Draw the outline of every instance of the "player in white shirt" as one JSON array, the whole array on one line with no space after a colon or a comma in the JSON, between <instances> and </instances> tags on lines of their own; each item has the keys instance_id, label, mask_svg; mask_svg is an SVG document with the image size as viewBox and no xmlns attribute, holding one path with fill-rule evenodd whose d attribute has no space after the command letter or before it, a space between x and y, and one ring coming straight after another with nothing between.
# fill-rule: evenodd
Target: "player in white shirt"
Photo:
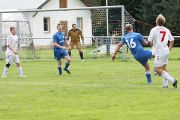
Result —
<instances>
[{"instance_id":1,"label":"player in white shirt","mask_svg":"<svg viewBox=\"0 0 180 120\"><path fill-rule=\"evenodd\" d=\"M162 14L160 14L156 19L156 27L152 28L152 29L148 38L148 40L152 46L152 54L155 56L154 63L156 70L157 73L163 77L163 87L166 88L168 87L168 81L172 82L174 84L172 84L174 88L177 88L177 83L178 81L173 78L167 71L166 66L168 63L168 58L171 50L174 44L174 39L170 31L170 30L163 26L166 20ZM168 48L168 41L170 42Z\"/></svg>"},{"instance_id":2,"label":"player in white shirt","mask_svg":"<svg viewBox=\"0 0 180 120\"><path fill-rule=\"evenodd\" d=\"M18 69L19 76L22 77L23 77L23 73L22 68L20 64L20 62L18 54L18 38L16 34L16 28L14 27L10 27L10 35L8 35L6 45L7 47L5 55L6 55L6 65L2 74L2 78L6 77L6 75L8 71L11 64L15 62Z\"/></svg>"}]
</instances>

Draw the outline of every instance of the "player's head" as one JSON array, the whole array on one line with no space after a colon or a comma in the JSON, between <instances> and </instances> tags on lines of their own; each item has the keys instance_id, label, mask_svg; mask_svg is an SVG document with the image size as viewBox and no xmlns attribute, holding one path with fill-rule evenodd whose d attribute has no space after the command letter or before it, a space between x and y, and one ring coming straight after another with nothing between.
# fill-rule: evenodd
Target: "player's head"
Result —
<instances>
[{"instance_id":1,"label":"player's head","mask_svg":"<svg viewBox=\"0 0 180 120\"><path fill-rule=\"evenodd\" d=\"M10 30L11 34L15 35L16 33L16 28L14 27L10 27Z\"/></svg>"},{"instance_id":2,"label":"player's head","mask_svg":"<svg viewBox=\"0 0 180 120\"><path fill-rule=\"evenodd\" d=\"M57 28L58 32L62 32L63 30L63 25L59 23L58 25L57 23Z\"/></svg>"},{"instance_id":3,"label":"player's head","mask_svg":"<svg viewBox=\"0 0 180 120\"><path fill-rule=\"evenodd\" d=\"M159 26L163 26L166 20L164 16L161 14L159 14L156 19L156 24Z\"/></svg>"},{"instance_id":4,"label":"player's head","mask_svg":"<svg viewBox=\"0 0 180 120\"><path fill-rule=\"evenodd\" d=\"M128 32L132 32L133 30L133 26L130 24L126 24L125 26L125 30Z\"/></svg>"},{"instance_id":5,"label":"player's head","mask_svg":"<svg viewBox=\"0 0 180 120\"><path fill-rule=\"evenodd\" d=\"M72 24L72 28L75 29L76 29L76 24Z\"/></svg>"}]
</instances>

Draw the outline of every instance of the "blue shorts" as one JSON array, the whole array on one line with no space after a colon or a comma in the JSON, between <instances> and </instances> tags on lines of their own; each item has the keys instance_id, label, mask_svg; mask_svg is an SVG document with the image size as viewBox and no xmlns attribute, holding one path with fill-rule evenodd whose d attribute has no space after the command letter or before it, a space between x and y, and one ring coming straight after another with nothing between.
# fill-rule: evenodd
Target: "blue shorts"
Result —
<instances>
[{"instance_id":1,"label":"blue shorts","mask_svg":"<svg viewBox=\"0 0 180 120\"><path fill-rule=\"evenodd\" d=\"M152 52L149 50L143 50L143 51L136 53L134 56L135 59L144 66L148 63L148 61L152 56Z\"/></svg>"},{"instance_id":2,"label":"blue shorts","mask_svg":"<svg viewBox=\"0 0 180 120\"><path fill-rule=\"evenodd\" d=\"M54 56L56 60L59 60L67 56L68 56L68 54L66 50L62 49L54 49Z\"/></svg>"}]
</instances>

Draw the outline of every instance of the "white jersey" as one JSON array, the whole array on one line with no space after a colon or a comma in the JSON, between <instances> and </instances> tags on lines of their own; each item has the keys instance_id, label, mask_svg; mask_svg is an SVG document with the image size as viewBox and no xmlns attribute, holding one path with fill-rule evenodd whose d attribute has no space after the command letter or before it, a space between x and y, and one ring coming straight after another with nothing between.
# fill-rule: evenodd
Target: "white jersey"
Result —
<instances>
[{"instance_id":1,"label":"white jersey","mask_svg":"<svg viewBox=\"0 0 180 120\"><path fill-rule=\"evenodd\" d=\"M13 35L11 34L9 35L8 35L6 44L8 47L8 45L15 51L17 51L18 47L18 39L17 35ZM6 51L6 55L14 55L13 51L11 50L7 47Z\"/></svg>"},{"instance_id":2,"label":"white jersey","mask_svg":"<svg viewBox=\"0 0 180 120\"><path fill-rule=\"evenodd\" d=\"M174 39L170 31L170 30L165 27L161 26L157 26L152 29L148 38L148 41L152 42L153 46L152 47L152 54L155 55L162 55L167 54L169 53L169 49L167 43L168 45L168 41L173 41Z\"/></svg>"}]
</instances>

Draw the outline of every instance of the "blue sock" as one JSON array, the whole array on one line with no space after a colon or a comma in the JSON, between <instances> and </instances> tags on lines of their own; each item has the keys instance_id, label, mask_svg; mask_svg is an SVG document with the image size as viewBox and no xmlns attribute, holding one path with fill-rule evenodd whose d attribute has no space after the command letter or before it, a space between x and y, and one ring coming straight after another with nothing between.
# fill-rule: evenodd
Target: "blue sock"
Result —
<instances>
[{"instance_id":1,"label":"blue sock","mask_svg":"<svg viewBox=\"0 0 180 120\"><path fill-rule=\"evenodd\" d=\"M60 67L58 67L59 75L62 75L62 68Z\"/></svg>"},{"instance_id":2,"label":"blue sock","mask_svg":"<svg viewBox=\"0 0 180 120\"><path fill-rule=\"evenodd\" d=\"M150 83L152 82L151 78L151 74L149 72L148 74L146 73L147 82Z\"/></svg>"},{"instance_id":3,"label":"blue sock","mask_svg":"<svg viewBox=\"0 0 180 120\"><path fill-rule=\"evenodd\" d=\"M70 64L68 62L67 64L66 62L65 67L64 69L68 69L68 68Z\"/></svg>"}]
</instances>

